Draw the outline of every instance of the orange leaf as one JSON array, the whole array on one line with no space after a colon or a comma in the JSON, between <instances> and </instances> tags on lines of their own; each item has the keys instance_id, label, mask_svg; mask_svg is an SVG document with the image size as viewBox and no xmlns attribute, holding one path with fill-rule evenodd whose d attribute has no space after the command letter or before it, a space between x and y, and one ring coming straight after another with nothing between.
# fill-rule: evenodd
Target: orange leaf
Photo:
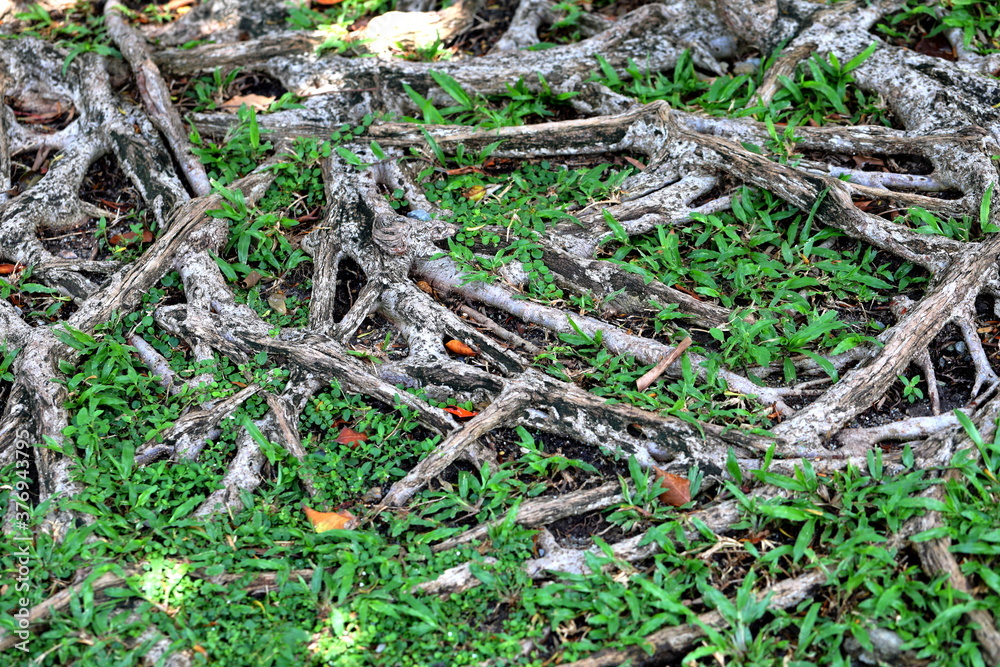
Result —
<instances>
[{"instance_id":1,"label":"orange leaf","mask_svg":"<svg viewBox=\"0 0 1000 667\"><path fill-rule=\"evenodd\" d=\"M313 0L314 4L325 5L331 5L338 4L344 0Z\"/></svg>"},{"instance_id":2,"label":"orange leaf","mask_svg":"<svg viewBox=\"0 0 1000 667\"><path fill-rule=\"evenodd\" d=\"M445 347L450 351L457 355L473 357L477 355L477 352L473 349L460 341L452 339L446 342Z\"/></svg>"},{"instance_id":3,"label":"orange leaf","mask_svg":"<svg viewBox=\"0 0 1000 667\"><path fill-rule=\"evenodd\" d=\"M450 413L460 418L469 418L477 415L479 413L476 411L470 411L459 407L453 406L449 406L444 408L445 411Z\"/></svg>"},{"instance_id":4,"label":"orange leaf","mask_svg":"<svg viewBox=\"0 0 1000 667\"><path fill-rule=\"evenodd\" d=\"M6 263L4 264L0 264L0 275L6 275L10 274L14 272L18 269L18 264L12 264Z\"/></svg>"},{"instance_id":5,"label":"orange leaf","mask_svg":"<svg viewBox=\"0 0 1000 667\"><path fill-rule=\"evenodd\" d=\"M143 230L141 236L134 232L126 232L123 234L117 234L110 237L108 242L112 245L119 245L132 244L141 238L142 243L147 243L153 240L154 236L150 230Z\"/></svg>"},{"instance_id":6,"label":"orange leaf","mask_svg":"<svg viewBox=\"0 0 1000 667\"><path fill-rule=\"evenodd\" d=\"M342 513L332 512L322 512L316 511L303 504L302 509L318 534L326 531L343 529L348 530L355 528L357 524L357 520L351 513L346 511Z\"/></svg>"},{"instance_id":7,"label":"orange leaf","mask_svg":"<svg viewBox=\"0 0 1000 667\"><path fill-rule=\"evenodd\" d=\"M665 489L659 496L660 500L665 504L670 506L679 507L691 501L690 486L690 482L687 478L674 474L666 472L654 466L652 471L661 479L661 487Z\"/></svg>"},{"instance_id":8,"label":"orange leaf","mask_svg":"<svg viewBox=\"0 0 1000 667\"><path fill-rule=\"evenodd\" d=\"M353 449L357 447L359 443L368 440L368 436L363 433L357 432L345 426L336 439L336 442L340 444L349 445Z\"/></svg>"}]
</instances>

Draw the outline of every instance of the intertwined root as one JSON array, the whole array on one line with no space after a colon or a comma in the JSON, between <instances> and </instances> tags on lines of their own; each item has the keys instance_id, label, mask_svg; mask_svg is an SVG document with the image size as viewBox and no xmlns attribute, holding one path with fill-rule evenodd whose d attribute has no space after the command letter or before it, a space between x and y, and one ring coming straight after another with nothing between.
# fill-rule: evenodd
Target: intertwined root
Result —
<instances>
[{"instance_id":1,"label":"intertwined root","mask_svg":"<svg viewBox=\"0 0 1000 667\"><path fill-rule=\"evenodd\" d=\"M149 48L108 3L109 28L133 70L145 110L112 86L106 59L84 53L63 70L64 53L35 39L0 40L4 95L26 108L72 107L74 117L64 129L42 134L3 109L0 137L0 189L9 190L11 155L58 151L49 172L26 193L0 195L0 260L35 266L35 276L75 300L76 310L65 323L88 333L115 312L131 312L167 271L179 271L186 303L156 309L157 326L185 340L199 361L223 355L242 362L261 351L283 360L291 378L279 393L253 385L225 399L196 406L135 456L141 466L161 457L197 459L206 438L251 395L264 391L270 411L254 425L265 437L303 459L297 420L310 397L335 379L348 391L411 407L425 427L442 435L442 444L383 495L381 507L403 505L460 456L478 465L496 460L479 438L497 426L517 424L653 463L720 474L728 451L750 468L777 442L776 470L787 470L807 456L817 469L841 469L883 439L924 439L913 448L919 465L943 464L962 443L955 417L941 415L929 345L949 322L958 327L969 352L974 380L967 411L987 438L992 437L997 377L976 330L975 301L1000 294L1000 234L965 242L918 232L854 206L853 198L863 197L1000 226L995 155L1000 153L1000 84L977 73L996 66L995 57L978 57L961 48L957 66L884 44L854 70L859 87L882 95L904 127L798 128L794 148L812 156L798 163L778 161L747 148L772 141L768 128L754 120L713 118L671 109L660 101L642 107L598 84L587 83L595 52L621 71L631 58L652 70L670 70L686 50L703 71L724 73L740 39L763 45L793 37L754 99L765 104L777 90L777 72L789 73L809 53L832 53L845 63L878 39L867 31L893 4L877 2L780 18L765 11L742 25L749 3L718 3L719 16L689 1L643 6L582 42L541 52L516 50L536 38L549 6L526 0L491 56L432 64L387 59L314 56L315 36L270 35L184 50ZM237 303L215 260L229 234L224 222L205 213L221 204L192 155L157 66L176 75L233 64L266 73L306 100L303 109L278 112L259 121L279 145L297 136L326 136L343 122L358 124L367 113L414 114L402 82L442 107L450 101L429 73L444 72L470 92L494 95L519 78L533 85L540 73L557 92L578 92L575 120L479 132L462 127L377 123L369 132L386 149L425 148L425 130L445 153L479 150L500 139L496 157L528 158L623 152L647 157L647 168L626 182L621 198L577 213L581 224L554 225L540 237L544 260L564 289L613 299L619 310L673 302L696 326L725 326L732 313L656 281L649 283L593 255L612 233L600 209L606 208L630 237L725 210L733 203L723 184L737 182L764 188L860 242L927 270L932 278L921 298L898 294L892 309L898 321L869 346L826 360L842 374L835 385L812 379L792 387L758 386L734 368L718 372L730 390L754 399L783 419L765 438L687 422L601 399L531 368L536 346L479 311L487 308L555 333L581 332L613 351L653 365L673 348L594 318L521 298L515 286L464 280L460 268L434 245L454 234L405 169L393 161L377 161L360 145L349 147L377 165L361 172L337 157L325 161L325 217L303 244L314 260L309 327L274 333L253 310ZM42 230L67 229L109 213L80 199L78 191L87 169L103 155L113 155L162 232L146 253L130 265L54 258L38 240ZM76 355L46 327L31 327L10 303L0 300L0 326L8 347L20 348L16 378L0 420L0 462L10 462L17 434L28 433L32 441L63 443L68 417L57 364ZM616 484L521 506L517 522L541 528L546 555L525 564L532 575L578 570L584 554L561 547L543 530L548 521L605 507L618 499ZM854 417L870 408L911 363L924 371L935 416L865 429L845 429ZM239 508L241 495L259 485L265 458L251 432L243 430L221 488L196 509L196 517ZM372 368L348 353L347 344L366 318L375 314L390 322L407 341L407 357ZM34 449L38 503L79 493L71 456L40 447ZM912 156L931 166L930 173L880 173L840 167L822 155ZM470 399L488 405L461 427L427 402L397 388L422 387L430 397ZM346 315L334 322L338 268L349 259L367 278ZM209 24L215 2L161 34L165 43L181 43ZM771 604L793 605L821 582L810 575L775 585ZM437 218L429 221L397 215L382 194L397 189ZM252 206L274 175L262 169L233 184ZM477 583L461 567L424 588L430 592L460 590ZM92 518L53 505L46 526L58 536L73 523ZM923 555L932 569L956 575L946 550L932 542ZM229 115L195 115L203 135L220 135L233 121ZM703 510L703 519L721 534L733 520L733 505ZM172 383L146 340L130 340L147 367ZM456 338L479 354L477 364L452 359L442 343ZM416 278L438 292L462 298L466 320L416 284ZM638 537L612 546L627 561L650 555ZM816 375L821 365L807 358L794 360L799 373ZM437 547L474 539L487 529L482 525ZM448 25L462 31L473 3L458 3L464 14ZM680 642L671 632L652 641L665 651ZM634 657L624 651L587 664L606 664ZM776 376L778 368L761 368L757 377ZM988 628L980 638L989 651Z\"/></svg>"}]
</instances>

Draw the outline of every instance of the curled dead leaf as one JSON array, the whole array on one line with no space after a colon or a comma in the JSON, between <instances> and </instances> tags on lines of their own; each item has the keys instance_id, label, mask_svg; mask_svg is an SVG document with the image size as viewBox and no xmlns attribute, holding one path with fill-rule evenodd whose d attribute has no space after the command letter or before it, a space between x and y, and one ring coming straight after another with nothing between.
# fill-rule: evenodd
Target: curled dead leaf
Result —
<instances>
[{"instance_id":1,"label":"curled dead leaf","mask_svg":"<svg viewBox=\"0 0 1000 667\"><path fill-rule=\"evenodd\" d=\"M460 341L452 339L445 343L445 347L450 351L455 354L463 356L473 357L478 354L475 350L464 343Z\"/></svg>"},{"instance_id":2,"label":"curled dead leaf","mask_svg":"<svg viewBox=\"0 0 1000 667\"><path fill-rule=\"evenodd\" d=\"M18 270L19 266L20 265L14 264L5 263L0 265L0 275L8 275Z\"/></svg>"},{"instance_id":3,"label":"curled dead leaf","mask_svg":"<svg viewBox=\"0 0 1000 667\"><path fill-rule=\"evenodd\" d=\"M425 281L421 280L416 283L417 287L426 293L433 295L434 291L430 284Z\"/></svg>"},{"instance_id":4,"label":"curled dead leaf","mask_svg":"<svg viewBox=\"0 0 1000 667\"><path fill-rule=\"evenodd\" d=\"M256 270L252 270L246 277L240 281L239 285L245 289L249 289L253 287L259 283L262 277Z\"/></svg>"},{"instance_id":5,"label":"curled dead leaf","mask_svg":"<svg viewBox=\"0 0 1000 667\"><path fill-rule=\"evenodd\" d=\"M314 510L304 504L301 507L317 533L340 529L349 530L355 528L358 522L356 518L350 512L346 511L340 513L336 512L321 512Z\"/></svg>"},{"instance_id":6,"label":"curled dead leaf","mask_svg":"<svg viewBox=\"0 0 1000 667\"><path fill-rule=\"evenodd\" d=\"M348 445L353 449L357 447L360 442L368 441L368 437L366 434L355 431L351 428L345 427L341 431L335 441L340 444Z\"/></svg>"},{"instance_id":7,"label":"curled dead leaf","mask_svg":"<svg viewBox=\"0 0 1000 667\"><path fill-rule=\"evenodd\" d=\"M664 490L659 497L660 501L665 504L670 506L679 507L691 501L690 486L690 480L684 477L671 473L665 472L654 465L653 470L655 475L660 478L662 487Z\"/></svg>"}]
</instances>

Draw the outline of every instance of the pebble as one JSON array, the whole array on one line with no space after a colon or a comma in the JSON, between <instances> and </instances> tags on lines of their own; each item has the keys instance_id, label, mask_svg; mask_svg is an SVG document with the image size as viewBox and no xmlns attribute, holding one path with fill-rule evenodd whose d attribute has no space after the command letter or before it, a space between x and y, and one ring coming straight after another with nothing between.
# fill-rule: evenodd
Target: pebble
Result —
<instances>
[{"instance_id":1,"label":"pebble","mask_svg":"<svg viewBox=\"0 0 1000 667\"><path fill-rule=\"evenodd\" d=\"M78 259L78 255L74 252L70 250L61 250L58 254L61 258L69 260Z\"/></svg>"},{"instance_id":2,"label":"pebble","mask_svg":"<svg viewBox=\"0 0 1000 667\"><path fill-rule=\"evenodd\" d=\"M410 211L407 215L408 219L409 218L427 222L432 220L432 216L426 211L419 209Z\"/></svg>"},{"instance_id":3,"label":"pebble","mask_svg":"<svg viewBox=\"0 0 1000 667\"><path fill-rule=\"evenodd\" d=\"M966 345L963 341L959 341L954 344L954 350L960 354L965 354L967 349Z\"/></svg>"}]
</instances>

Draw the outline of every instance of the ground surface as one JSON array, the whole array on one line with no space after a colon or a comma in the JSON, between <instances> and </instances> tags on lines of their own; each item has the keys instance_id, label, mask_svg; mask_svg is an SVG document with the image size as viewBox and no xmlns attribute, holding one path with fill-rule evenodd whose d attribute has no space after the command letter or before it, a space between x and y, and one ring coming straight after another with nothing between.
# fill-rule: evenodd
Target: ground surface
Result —
<instances>
[{"instance_id":1,"label":"ground surface","mask_svg":"<svg viewBox=\"0 0 1000 667\"><path fill-rule=\"evenodd\" d=\"M1000 257L1000 15L992 2L595 2L381 2L173 2L0 4L0 330L3 336L0 500L5 509L0 664L232 665L1000 664L1000 439L997 435Z\"/></svg>"}]
</instances>

